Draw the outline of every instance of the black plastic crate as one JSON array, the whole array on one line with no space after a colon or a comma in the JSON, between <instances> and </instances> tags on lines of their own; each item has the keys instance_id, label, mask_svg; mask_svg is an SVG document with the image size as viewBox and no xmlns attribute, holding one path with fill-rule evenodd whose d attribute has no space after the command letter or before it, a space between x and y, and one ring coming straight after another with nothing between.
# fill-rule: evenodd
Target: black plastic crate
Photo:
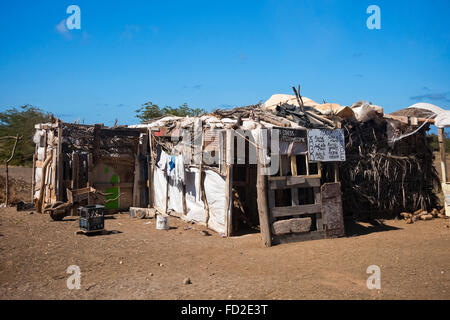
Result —
<instances>
[{"instance_id":1,"label":"black plastic crate","mask_svg":"<svg viewBox=\"0 0 450 320\"><path fill-rule=\"evenodd\" d=\"M88 232L96 231L100 231L104 229L104 206L100 205L90 205L86 206L78 207L79 217L79 226L81 230Z\"/></svg>"}]
</instances>

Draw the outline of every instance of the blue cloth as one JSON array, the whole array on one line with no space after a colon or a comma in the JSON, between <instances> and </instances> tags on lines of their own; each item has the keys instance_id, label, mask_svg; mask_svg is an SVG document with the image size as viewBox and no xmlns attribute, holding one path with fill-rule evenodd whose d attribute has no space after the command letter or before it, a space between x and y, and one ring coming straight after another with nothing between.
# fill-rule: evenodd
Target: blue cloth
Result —
<instances>
[{"instance_id":1,"label":"blue cloth","mask_svg":"<svg viewBox=\"0 0 450 320\"><path fill-rule=\"evenodd\" d=\"M169 167L169 171L172 171L175 167L175 156L170 156Z\"/></svg>"}]
</instances>

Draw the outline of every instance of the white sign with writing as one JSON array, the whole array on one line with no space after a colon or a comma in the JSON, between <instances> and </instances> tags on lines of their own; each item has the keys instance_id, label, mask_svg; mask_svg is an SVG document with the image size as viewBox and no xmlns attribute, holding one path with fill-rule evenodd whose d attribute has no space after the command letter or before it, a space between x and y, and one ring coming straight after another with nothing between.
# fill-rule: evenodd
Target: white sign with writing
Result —
<instances>
[{"instance_id":1,"label":"white sign with writing","mask_svg":"<svg viewBox=\"0 0 450 320\"><path fill-rule=\"evenodd\" d=\"M345 151L345 142L343 129L337 129L333 130L325 129L309 129L308 132L308 144L309 162L331 162L344 161L346 160Z\"/></svg>"}]
</instances>

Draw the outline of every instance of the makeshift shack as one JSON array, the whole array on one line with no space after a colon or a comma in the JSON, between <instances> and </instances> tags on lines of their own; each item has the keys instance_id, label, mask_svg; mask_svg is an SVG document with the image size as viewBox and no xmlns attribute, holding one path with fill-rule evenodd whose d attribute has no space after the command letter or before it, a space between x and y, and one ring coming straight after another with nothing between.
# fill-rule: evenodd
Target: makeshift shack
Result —
<instances>
[{"instance_id":1,"label":"makeshift shack","mask_svg":"<svg viewBox=\"0 0 450 320\"><path fill-rule=\"evenodd\" d=\"M36 132L34 138L36 148L33 160L32 193L32 199L35 203L38 211L42 212L46 208L71 201L80 204L94 203L98 201L95 196L100 194L111 200L106 203L106 208L113 212L121 210L126 210L133 205L133 188L138 189L135 185L135 170L140 139L144 137L138 129L122 127L109 128L102 125L87 125L66 123L56 120L55 122L36 125ZM76 204L70 208L76 215Z\"/></svg>"},{"instance_id":2,"label":"makeshift shack","mask_svg":"<svg viewBox=\"0 0 450 320\"><path fill-rule=\"evenodd\" d=\"M333 121L320 117L317 112L301 114L294 122L255 105L231 110L221 110L195 118L167 117L132 127L142 129L148 129L150 154L149 182L150 188L149 206L156 208L159 212L177 216L185 220L200 223L225 236L260 230L265 244L269 246L274 243L342 236L344 232L340 185L336 176L327 181L323 178L323 161L345 161L345 149L342 130L338 129ZM312 147L314 139L318 139L316 152ZM337 139L332 132L339 132ZM316 158L311 158L312 152Z\"/></svg>"}]
</instances>

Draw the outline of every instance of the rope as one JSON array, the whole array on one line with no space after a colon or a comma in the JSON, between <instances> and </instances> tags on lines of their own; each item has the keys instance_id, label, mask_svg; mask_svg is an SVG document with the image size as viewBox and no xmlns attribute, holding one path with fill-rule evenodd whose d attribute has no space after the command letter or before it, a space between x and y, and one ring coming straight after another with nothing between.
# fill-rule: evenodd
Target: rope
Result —
<instances>
[{"instance_id":1,"label":"rope","mask_svg":"<svg viewBox=\"0 0 450 320\"><path fill-rule=\"evenodd\" d=\"M236 133L251 144L256 148L260 150L264 150L264 148L257 144L253 142L246 137L240 133L238 132L240 131L233 131Z\"/></svg>"},{"instance_id":2,"label":"rope","mask_svg":"<svg viewBox=\"0 0 450 320\"><path fill-rule=\"evenodd\" d=\"M434 117L437 115L432 114L434 115L429 116L421 126L417 129L410 133L406 134L394 139L390 140L388 140L389 142L394 143L398 141L414 134L421 130L421 129L429 122L427 121Z\"/></svg>"}]
</instances>

